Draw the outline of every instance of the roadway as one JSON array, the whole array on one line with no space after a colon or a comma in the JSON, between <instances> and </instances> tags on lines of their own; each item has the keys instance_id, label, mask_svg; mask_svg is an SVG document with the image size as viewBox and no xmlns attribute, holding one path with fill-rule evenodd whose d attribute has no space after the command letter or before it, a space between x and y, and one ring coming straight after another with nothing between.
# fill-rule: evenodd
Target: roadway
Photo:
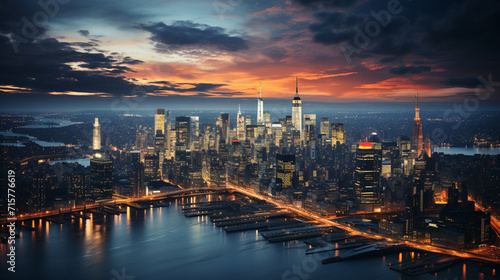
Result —
<instances>
[{"instance_id":1,"label":"roadway","mask_svg":"<svg viewBox=\"0 0 500 280\"><path fill-rule=\"evenodd\" d=\"M14 217L15 221L21 221L34 219L38 219L51 216L62 214L67 214L67 213L93 209L106 205L123 204L138 202L158 200L166 199L170 197L170 196L183 195L190 193L207 193L225 191L228 189L214 188L196 188L194 189L182 189L173 191L166 193L135 198L129 198L121 196L117 199L103 202L99 203L88 204L84 206L80 206L68 208L62 208L55 210L51 210L43 212L32 213L24 214ZM6 218L1 220L0 224L4 224L12 221L11 218Z\"/></svg>"},{"instance_id":2,"label":"roadway","mask_svg":"<svg viewBox=\"0 0 500 280\"><path fill-rule=\"evenodd\" d=\"M276 205L282 208L287 209L300 215L326 225L331 225L344 230L354 235L360 235L368 238L393 242L404 243L406 246L420 250L442 254L456 256L462 258L475 259L488 262L500 263L500 260L497 256L494 260L491 255L486 256L478 254L471 251L465 251L440 247L391 237L385 237L378 234L375 234L359 230L332 220L324 218L306 210L297 208L291 205L285 204L270 197L260 195L256 193L228 183L228 187L236 190L249 196L255 197Z\"/></svg>"}]
</instances>

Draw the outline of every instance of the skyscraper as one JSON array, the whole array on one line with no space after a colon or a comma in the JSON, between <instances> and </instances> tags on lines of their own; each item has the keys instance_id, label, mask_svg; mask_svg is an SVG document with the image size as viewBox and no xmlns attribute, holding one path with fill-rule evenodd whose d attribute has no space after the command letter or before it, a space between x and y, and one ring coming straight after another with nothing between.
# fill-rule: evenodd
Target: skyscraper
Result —
<instances>
[{"instance_id":1,"label":"skyscraper","mask_svg":"<svg viewBox=\"0 0 500 280\"><path fill-rule=\"evenodd\" d=\"M260 88L259 97L257 105L257 124L259 125L263 124L264 120L263 109L262 89L261 84L260 82Z\"/></svg>"},{"instance_id":2,"label":"skyscraper","mask_svg":"<svg viewBox=\"0 0 500 280\"><path fill-rule=\"evenodd\" d=\"M97 117L95 120L93 132L93 150L100 150L101 148L101 132L100 125Z\"/></svg>"},{"instance_id":3,"label":"skyscraper","mask_svg":"<svg viewBox=\"0 0 500 280\"><path fill-rule=\"evenodd\" d=\"M418 95L418 90L415 99L415 116L413 125L412 144L412 149L413 153L416 153L415 158L419 157L423 149L423 141L422 126L419 114L420 108L419 110Z\"/></svg>"},{"instance_id":4,"label":"skyscraper","mask_svg":"<svg viewBox=\"0 0 500 280\"><path fill-rule=\"evenodd\" d=\"M96 153L90 161L90 177L92 190L96 200L107 200L112 199L113 189L113 178L112 174L113 170L113 162L107 154Z\"/></svg>"},{"instance_id":5,"label":"skyscraper","mask_svg":"<svg viewBox=\"0 0 500 280\"><path fill-rule=\"evenodd\" d=\"M166 134L165 133L165 110L163 109L156 109L155 118L155 128L154 133L155 135L161 132L162 135Z\"/></svg>"},{"instance_id":6,"label":"skyscraper","mask_svg":"<svg viewBox=\"0 0 500 280\"><path fill-rule=\"evenodd\" d=\"M238 140L242 140L242 141L246 140L245 133L246 135L245 123L244 118L241 114L241 109L239 105L239 109L237 114L236 135Z\"/></svg>"},{"instance_id":7,"label":"skyscraper","mask_svg":"<svg viewBox=\"0 0 500 280\"><path fill-rule=\"evenodd\" d=\"M303 139L302 126L302 112L301 99L298 94L298 79L296 76L296 94L292 102L293 107L292 108L292 122L295 129L296 130L300 131L300 135L301 139Z\"/></svg>"},{"instance_id":8,"label":"skyscraper","mask_svg":"<svg viewBox=\"0 0 500 280\"><path fill-rule=\"evenodd\" d=\"M331 138L332 146L334 146L338 143L339 144L344 144L345 140L344 139L344 131L343 124L341 123L333 123L331 126Z\"/></svg>"},{"instance_id":9,"label":"skyscraper","mask_svg":"<svg viewBox=\"0 0 500 280\"><path fill-rule=\"evenodd\" d=\"M380 185L380 177L382 158L382 154L381 143L374 139L369 142L363 142L359 143L356 153L356 166L355 173L356 177L355 184L356 198L360 206L360 210L373 211L374 204L380 203L381 196Z\"/></svg>"},{"instance_id":10,"label":"skyscraper","mask_svg":"<svg viewBox=\"0 0 500 280\"><path fill-rule=\"evenodd\" d=\"M154 132L155 138L155 153L158 155L160 167L163 163L163 161L165 157L165 110L163 109L156 109L155 114L155 128Z\"/></svg>"},{"instance_id":11,"label":"skyscraper","mask_svg":"<svg viewBox=\"0 0 500 280\"><path fill-rule=\"evenodd\" d=\"M225 139L226 143L228 143L229 139L228 140L229 132L229 127L230 123L229 122L229 114L227 113L221 113L221 137Z\"/></svg>"},{"instance_id":12,"label":"skyscraper","mask_svg":"<svg viewBox=\"0 0 500 280\"><path fill-rule=\"evenodd\" d=\"M191 118L189 117L183 116L179 116L181 117L176 117L176 150L185 150L189 148L190 140Z\"/></svg>"},{"instance_id":13,"label":"skyscraper","mask_svg":"<svg viewBox=\"0 0 500 280\"><path fill-rule=\"evenodd\" d=\"M330 127L329 118L327 117L322 117L320 120L320 134L324 135L326 135L322 137L325 137L330 138Z\"/></svg>"},{"instance_id":14,"label":"skyscraper","mask_svg":"<svg viewBox=\"0 0 500 280\"><path fill-rule=\"evenodd\" d=\"M131 152L130 152L132 172L130 177L132 185L132 191L133 197L140 197L145 194L144 181L144 167L140 159L140 151L133 151Z\"/></svg>"}]
</instances>

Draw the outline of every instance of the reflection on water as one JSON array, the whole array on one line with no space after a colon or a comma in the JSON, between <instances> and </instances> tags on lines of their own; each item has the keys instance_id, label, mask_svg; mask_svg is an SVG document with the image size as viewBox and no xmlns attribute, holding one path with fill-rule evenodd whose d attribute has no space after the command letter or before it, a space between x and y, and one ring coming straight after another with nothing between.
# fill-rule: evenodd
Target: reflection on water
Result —
<instances>
[{"instance_id":1,"label":"reflection on water","mask_svg":"<svg viewBox=\"0 0 500 280\"><path fill-rule=\"evenodd\" d=\"M112 270L121 271L124 267L128 275L141 279L303 279L294 274L284 274L305 264L315 268L309 272L301 271L311 279L494 279L493 274L483 274L478 270L479 264L475 263L459 264L435 274L426 274L411 278L389 269L388 264L419 258L420 254L413 252L405 252L358 260L323 265L311 255L305 255L305 250L309 247L304 242L298 241L279 243L269 243L261 237L259 231L228 233L212 224L208 217L185 218L181 211L182 207L181 203L191 203L206 201L205 197L178 198L169 208L150 208L139 210L128 208L126 212L118 216L100 216L92 213L89 220L78 219L62 225L49 223L42 220L34 220L31 224L36 230L30 233L23 230L17 241L17 255L16 273L6 278L6 247L3 243L0 247L0 279L113 279ZM339 256L339 250L332 255ZM211 200L219 199L216 195Z\"/></svg>"}]
</instances>

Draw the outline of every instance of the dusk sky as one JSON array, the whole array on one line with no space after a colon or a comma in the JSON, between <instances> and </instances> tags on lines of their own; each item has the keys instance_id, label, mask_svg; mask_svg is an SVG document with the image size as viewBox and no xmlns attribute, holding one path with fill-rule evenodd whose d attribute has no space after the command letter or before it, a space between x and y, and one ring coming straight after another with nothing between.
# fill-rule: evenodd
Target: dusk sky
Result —
<instances>
[{"instance_id":1,"label":"dusk sky","mask_svg":"<svg viewBox=\"0 0 500 280\"><path fill-rule=\"evenodd\" d=\"M300 92L303 100L318 102L411 102L417 89L423 102L457 102L472 94L480 83L477 77L492 75L494 81L499 80L500 2L488 0L444 1L410 1L317 0L259 1L233 0L201 1L139 1L53 0L44 8L35 1L9 1L0 3L0 89L3 101L0 109L4 110L48 102L84 100L73 96L86 96L93 102L106 102L119 96L132 97L144 91L150 96L160 96L172 104L184 96L190 96L189 102L201 104L209 99L239 98L245 100L257 97L260 81L264 99L291 99L295 92L295 76L299 76ZM360 30L369 40L365 45L355 44ZM357 49L346 59L341 46L351 46ZM376 14L389 24L377 24ZM498 101L498 94L494 94L489 101Z\"/></svg>"}]
</instances>

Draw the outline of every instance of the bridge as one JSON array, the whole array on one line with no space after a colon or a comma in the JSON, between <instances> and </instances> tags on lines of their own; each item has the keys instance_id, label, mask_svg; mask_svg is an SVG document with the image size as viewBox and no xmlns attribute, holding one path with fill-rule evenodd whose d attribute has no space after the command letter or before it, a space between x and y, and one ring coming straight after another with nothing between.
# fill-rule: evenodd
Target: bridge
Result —
<instances>
[{"instance_id":1,"label":"bridge","mask_svg":"<svg viewBox=\"0 0 500 280\"><path fill-rule=\"evenodd\" d=\"M135 203L144 203L154 201L167 199L187 197L195 195L200 195L215 194L227 192L233 192L235 191L227 188L194 188L192 189L184 189L176 190L165 193L134 198L125 198L121 195L117 199L89 204L84 205L86 206L81 206L66 208L62 208L54 210L49 210L44 212L30 213L22 214L14 217L4 218L0 220L0 224L6 224L13 221L25 221L35 219L39 219L54 216L73 213L77 213L105 206L124 205Z\"/></svg>"}]
</instances>

